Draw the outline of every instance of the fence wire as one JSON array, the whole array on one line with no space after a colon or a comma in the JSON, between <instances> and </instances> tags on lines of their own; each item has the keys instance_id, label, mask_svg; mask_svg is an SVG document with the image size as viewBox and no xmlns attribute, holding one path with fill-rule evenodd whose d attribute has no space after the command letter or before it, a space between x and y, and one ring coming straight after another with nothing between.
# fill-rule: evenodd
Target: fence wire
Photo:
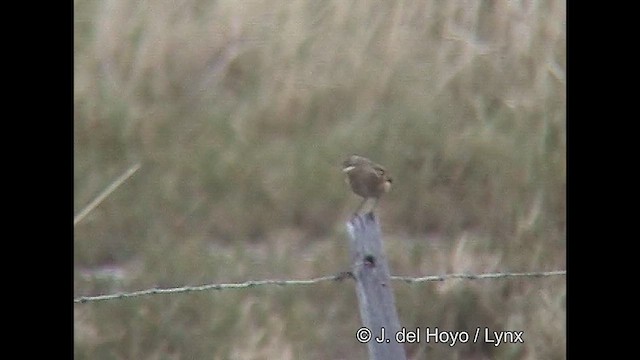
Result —
<instances>
[{"instance_id":1,"label":"fence wire","mask_svg":"<svg viewBox=\"0 0 640 360\"><path fill-rule=\"evenodd\" d=\"M153 288L139 291L119 293L95 296L82 296L74 299L74 303L83 303L130 298L153 295L168 294L175 294L216 290L232 290L253 288L267 286L299 286L312 285L324 282L339 281L353 276L348 271L334 275L326 276L305 280L266 280L248 281L240 283L214 284L208 284L196 286L187 286L172 288ZM474 280L487 279L499 279L523 277L531 277L535 278L566 275L566 270L559 270L557 271L531 272L509 273L493 273L471 274L459 273L440 275L436 275L421 277L397 276L391 276L392 281L399 281L411 284L438 281L444 281L454 279Z\"/></svg>"}]
</instances>

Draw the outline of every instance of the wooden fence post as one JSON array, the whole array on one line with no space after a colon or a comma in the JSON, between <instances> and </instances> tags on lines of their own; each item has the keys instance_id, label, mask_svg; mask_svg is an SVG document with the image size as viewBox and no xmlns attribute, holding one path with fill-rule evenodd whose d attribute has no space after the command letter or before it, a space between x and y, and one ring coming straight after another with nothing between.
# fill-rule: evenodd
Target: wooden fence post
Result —
<instances>
[{"instance_id":1,"label":"wooden fence post","mask_svg":"<svg viewBox=\"0 0 640 360\"><path fill-rule=\"evenodd\" d=\"M380 360L395 359L407 359L403 344L396 341L395 334L401 330L395 304L395 300L391 284L390 273L383 247L380 226L373 212L362 215L356 215L346 224L350 239L349 245L350 249L351 271L356 283L356 290L362 323L370 332L371 338L367 343L370 359ZM384 338L381 337L384 328ZM361 341L360 335L357 335Z\"/></svg>"}]
</instances>

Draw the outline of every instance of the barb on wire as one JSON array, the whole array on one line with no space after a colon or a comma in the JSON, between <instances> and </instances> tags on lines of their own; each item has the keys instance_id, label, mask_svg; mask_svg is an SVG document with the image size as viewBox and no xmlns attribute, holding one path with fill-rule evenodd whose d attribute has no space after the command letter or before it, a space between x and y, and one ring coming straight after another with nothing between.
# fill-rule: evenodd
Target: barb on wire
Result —
<instances>
[{"instance_id":1,"label":"barb on wire","mask_svg":"<svg viewBox=\"0 0 640 360\"><path fill-rule=\"evenodd\" d=\"M322 282L334 281L338 281L354 277L348 272L342 272L335 275L320 277L307 280L270 280L248 281L242 283L212 284L162 289L156 288L126 293L122 293L94 296L83 296L74 299L74 303L83 303L136 297L160 294L173 294L214 290L243 289L262 286L289 286L310 285ZM408 283L419 283L431 281L443 281L451 279L465 279L469 280L523 277L544 277L562 275L566 275L566 270L559 271L537 272L510 273L456 274L437 275L422 277L391 276L391 280L402 281Z\"/></svg>"}]
</instances>

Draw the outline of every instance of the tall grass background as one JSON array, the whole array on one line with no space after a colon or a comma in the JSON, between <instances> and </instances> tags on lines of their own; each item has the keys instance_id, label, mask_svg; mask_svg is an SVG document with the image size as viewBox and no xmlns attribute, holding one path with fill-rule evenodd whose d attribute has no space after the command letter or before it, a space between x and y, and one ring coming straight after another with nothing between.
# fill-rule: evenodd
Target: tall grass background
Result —
<instances>
[{"instance_id":1,"label":"tall grass background","mask_svg":"<svg viewBox=\"0 0 640 360\"><path fill-rule=\"evenodd\" d=\"M343 181L339 163L350 153L365 155L386 166L394 178L394 189L381 200L378 207L392 274L421 276L457 272L535 271L565 269L566 141L566 4L562 1L321 1L75 0L74 5L74 205L77 213L130 166L140 162L141 168L74 228L75 296L144 289L273 278L300 279L337 273L349 269L345 223L359 201ZM79 359L366 359L366 346L355 342L360 322L353 283L345 282L300 288L270 288L152 297L74 305L74 356ZM407 344L409 358L488 359L565 359L565 278L451 281L416 285L393 284L402 326L473 332L478 326L497 330L523 331L524 344Z\"/></svg>"}]
</instances>

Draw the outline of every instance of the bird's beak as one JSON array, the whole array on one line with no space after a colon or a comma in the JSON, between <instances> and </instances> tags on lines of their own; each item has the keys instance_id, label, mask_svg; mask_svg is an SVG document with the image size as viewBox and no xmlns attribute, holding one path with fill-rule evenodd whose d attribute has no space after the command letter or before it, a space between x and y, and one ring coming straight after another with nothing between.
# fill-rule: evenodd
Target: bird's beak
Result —
<instances>
[{"instance_id":1,"label":"bird's beak","mask_svg":"<svg viewBox=\"0 0 640 360\"><path fill-rule=\"evenodd\" d=\"M383 184L384 188L384 193L389 192L389 191L391 187L391 181L385 181L384 186Z\"/></svg>"},{"instance_id":2,"label":"bird's beak","mask_svg":"<svg viewBox=\"0 0 640 360\"><path fill-rule=\"evenodd\" d=\"M343 172L346 173L350 172L351 170L355 169L355 166L351 165L353 166L348 166L342 169Z\"/></svg>"}]
</instances>

